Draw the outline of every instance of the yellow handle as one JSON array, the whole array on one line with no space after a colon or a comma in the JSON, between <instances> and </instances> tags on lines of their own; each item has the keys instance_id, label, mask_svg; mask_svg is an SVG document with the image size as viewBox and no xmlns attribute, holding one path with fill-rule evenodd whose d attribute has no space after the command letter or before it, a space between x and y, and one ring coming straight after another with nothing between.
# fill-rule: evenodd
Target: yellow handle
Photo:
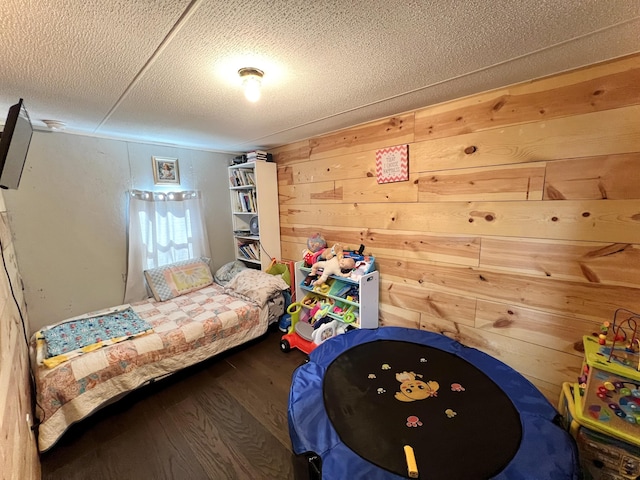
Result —
<instances>
[{"instance_id":1,"label":"yellow handle","mask_svg":"<svg viewBox=\"0 0 640 480\"><path fill-rule=\"evenodd\" d=\"M419 474L418 473L417 465L413 448L409 445L405 445L404 448L408 472L408 476L411 478L418 478Z\"/></svg>"}]
</instances>

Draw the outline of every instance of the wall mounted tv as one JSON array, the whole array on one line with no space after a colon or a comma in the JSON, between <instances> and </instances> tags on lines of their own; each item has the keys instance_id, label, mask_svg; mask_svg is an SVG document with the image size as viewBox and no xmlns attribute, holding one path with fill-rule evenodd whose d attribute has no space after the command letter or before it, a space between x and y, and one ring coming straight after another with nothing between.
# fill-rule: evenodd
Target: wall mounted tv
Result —
<instances>
[{"instance_id":1,"label":"wall mounted tv","mask_svg":"<svg viewBox=\"0 0 640 480\"><path fill-rule=\"evenodd\" d=\"M33 131L33 128L29 116L21 98L18 103L10 107L4 127L0 137L0 188L7 189L17 189L19 185L27 155Z\"/></svg>"}]
</instances>

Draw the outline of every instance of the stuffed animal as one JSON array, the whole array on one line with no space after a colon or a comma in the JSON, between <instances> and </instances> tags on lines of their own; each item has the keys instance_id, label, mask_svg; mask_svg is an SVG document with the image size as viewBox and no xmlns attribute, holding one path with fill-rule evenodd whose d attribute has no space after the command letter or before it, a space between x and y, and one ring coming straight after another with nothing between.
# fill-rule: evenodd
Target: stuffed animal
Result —
<instances>
[{"instance_id":1,"label":"stuffed animal","mask_svg":"<svg viewBox=\"0 0 640 480\"><path fill-rule=\"evenodd\" d=\"M310 249L306 249L302 252L305 265L310 267L316 262L324 260L328 260L336 256L343 257L343 248L341 244L337 243L330 248L321 248L316 251L311 251Z\"/></svg>"},{"instance_id":2,"label":"stuffed animal","mask_svg":"<svg viewBox=\"0 0 640 480\"><path fill-rule=\"evenodd\" d=\"M344 254L342 244L336 243L330 248L325 248L322 252L319 258L323 260L329 260L334 257L342 258Z\"/></svg>"},{"instance_id":3,"label":"stuffed animal","mask_svg":"<svg viewBox=\"0 0 640 480\"><path fill-rule=\"evenodd\" d=\"M322 285L326 282L330 275L334 275L344 277L349 277L352 269L355 267L355 262L352 258L340 256L335 256L328 260L319 261L313 264L311 269L310 276L317 276L319 270L322 270L322 275L314 281L312 283L313 287ZM348 270L348 273L343 273L343 270Z\"/></svg>"}]
</instances>

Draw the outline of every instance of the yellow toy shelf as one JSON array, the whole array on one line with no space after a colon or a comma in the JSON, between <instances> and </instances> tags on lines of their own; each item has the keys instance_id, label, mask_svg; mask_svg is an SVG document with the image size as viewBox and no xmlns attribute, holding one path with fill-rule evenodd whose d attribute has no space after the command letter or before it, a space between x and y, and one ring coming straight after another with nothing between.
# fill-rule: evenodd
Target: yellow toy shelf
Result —
<instances>
[{"instance_id":1,"label":"yellow toy shelf","mask_svg":"<svg viewBox=\"0 0 640 480\"><path fill-rule=\"evenodd\" d=\"M558 406L558 410L563 418L563 425L570 433L576 441L584 480L602 480L607 479L636 480L640 474L640 447L608 434L603 431L601 426L577 417L581 417L579 410L582 406L575 403L575 395L579 396L579 385L566 382L563 384Z\"/></svg>"},{"instance_id":2,"label":"yellow toy shelf","mask_svg":"<svg viewBox=\"0 0 640 480\"><path fill-rule=\"evenodd\" d=\"M624 348L624 343L619 341L617 346L611 342L599 343L597 337L585 336L583 340L585 355L583 369L587 376L585 389L574 388L575 418L579 423L635 445L640 445L640 373L637 369L639 354L630 349Z\"/></svg>"}]
</instances>

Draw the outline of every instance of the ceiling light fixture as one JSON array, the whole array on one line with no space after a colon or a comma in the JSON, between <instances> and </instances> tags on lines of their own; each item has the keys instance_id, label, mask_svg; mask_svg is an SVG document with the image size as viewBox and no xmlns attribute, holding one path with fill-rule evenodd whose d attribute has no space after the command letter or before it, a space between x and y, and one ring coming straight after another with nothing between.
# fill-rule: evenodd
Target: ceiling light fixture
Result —
<instances>
[{"instance_id":1,"label":"ceiling light fixture","mask_svg":"<svg viewBox=\"0 0 640 480\"><path fill-rule=\"evenodd\" d=\"M245 96L250 102L256 102L260 99L261 91L261 84L264 73L263 71L252 67L238 69L238 73L241 79L244 90Z\"/></svg>"}]
</instances>

